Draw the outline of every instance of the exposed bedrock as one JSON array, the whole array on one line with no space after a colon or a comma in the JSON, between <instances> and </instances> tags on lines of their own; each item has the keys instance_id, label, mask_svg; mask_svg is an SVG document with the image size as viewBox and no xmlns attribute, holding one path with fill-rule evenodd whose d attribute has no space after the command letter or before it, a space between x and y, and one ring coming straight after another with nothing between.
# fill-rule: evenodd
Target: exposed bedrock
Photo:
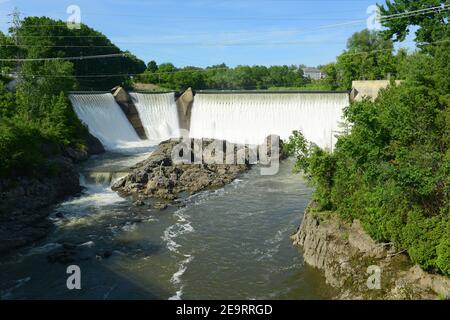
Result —
<instances>
[{"instance_id":1,"label":"exposed bedrock","mask_svg":"<svg viewBox=\"0 0 450 320\"><path fill-rule=\"evenodd\" d=\"M53 205L66 197L80 192L79 176L70 159L64 157L60 157L50 160L50 163L55 170L52 174L47 175L43 177L4 179L0 180L0 253L29 244L46 236L53 224L47 218L50 210L49 206Z\"/></svg>"},{"instance_id":2,"label":"exposed bedrock","mask_svg":"<svg viewBox=\"0 0 450 320\"><path fill-rule=\"evenodd\" d=\"M100 154L106 152L100 140L91 134L88 134L88 136L86 139L86 149L81 150L70 147L67 146L63 148L63 155L69 158L76 163L79 163L88 159L90 155L95 155Z\"/></svg>"},{"instance_id":3,"label":"exposed bedrock","mask_svg":"<svg viewBox=\"0 0 450 320\"><path fill-rule=\"evenodd\" d=\"M339 292L337 299L433 299L450 297L450 281L448 277L426 273L418 266L412 264L406 255L387 244L376 243L363 229L359 221L355 220L352 224L345 222L334 213L330 212L312 212L311 205L306 211L301 225L296 233L292 237L294 244L300 246L306 263L323 271L327 282ZM381 280L379 290L375 285L374 273L377 268L381 271L379 279ZM373 285L368 286L368 281Z\"/></svg>"},{"instance_id":4,"label":"exposed bedrock","mask_svg":"<svg viewBox=\"0 0 450 320\"><path fill-rule=\"evenodd\" d=\"M169 201L174 200L181 193L188 193L192 194L207 189L212 189L221 187L231 182L244 172L250 168L251 164L255 164L258 160L266 165L278 160L279 152L271 154L267 147L259 148L259 154L257 149L242 145L230 144L226 142L208 139L195 139L189 140L173 139L161 143L157 149L151 154L149 158L133 167L132 172L115 183L111 188L123 196L134 196L139 199L154 198ZM269 144L280 139L273 140L269 137L265 140ZM268 155L263 158L261 149Z\"/></svg>"},{"instance_id":5,"label":"exposed bedrock","mask_svg":"<svg viewBox=\"0 0 450 320\"><path fill-rule=\"evenodd\" d=\"M154 151L148 159L138 164L132 168L133 170L130 174L116 182L112 187L113 190L124 196L135 195L142 199L149 198L153 198L165 200L174 200L181 192L195 193L205 189L212 189L221 187L233 181L240 174L249 169L249 164L210 164L202 163L198 164L174 163L172 159L172 152L174 148L180 145L180 139L164 141L159 145L158 149ZM213 140L203 140L203 147L206 148ZM193 160L195 157L191 154Z\"/></svg>"}]
</instances>

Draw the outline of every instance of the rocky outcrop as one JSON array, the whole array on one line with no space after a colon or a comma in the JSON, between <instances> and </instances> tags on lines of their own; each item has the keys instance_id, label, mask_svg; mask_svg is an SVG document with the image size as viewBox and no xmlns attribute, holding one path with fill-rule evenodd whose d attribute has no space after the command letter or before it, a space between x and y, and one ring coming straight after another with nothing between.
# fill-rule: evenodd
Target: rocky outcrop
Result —
<instances>
[{"instance_id":1,"label":"rocky outcrop","mask_svg":"<svg viewBox=\"0 0 450 320\"><path fill-rule=\"evenodd\" d=\"M350 223L345 222L332 212L313 212L310 207L304 214L303 221L297 232L292 236L293 243L300 246L306 263L323 271L328 284L337 289L339 293L336 299L432 299L450 297L450 279L444 276L428 274L418 266L411 263L406 255L387 244L376 243L363 229L358 219ZM374 270L379 270L380 280L380 288L367 283L373 279Z\"/></svg>"},{"instance_id":2,"label":"rocky outcrop","mask_svg":"<svg viewBox=\"0 0 450 320\"><path fill-rule=\"evenodd\" d=\"M99 139L90 134L86 139L86 149L78 149L68 146L63 147L63 155L68 158L72 160L73 162L78 163L82 162L88 159L90 155L95 155L100 154L106 152L102 144Z\"/></svg>"},{"instance_id":3,"label":"rocky outcrop","mask_svg":"<svg viewBox=\"0 0 450 320\"><path fill-rule=\"evenodd\" d=\"M51 174L38 178L22 178L6 179L0 180L0 254L15 248L21 247L46 236L52 225L46 218L49 212L48 207L56 203L69 195L73 195L81 191L78 174L71 161L63 156L49 161L50 165L53 169Z\"/></svg>"},{"instance_id":4,"label":"rocky outcrop","mask_svg":"<svg viewBox=\"0 0 450 320\"><path fill-rule=\"evenodd\" d=\"M169 201L177 198L178 194L185 192L193 194L202 190L207 189L219 188L231 182L240 174L249 169L249 164L208 164L200 160L200 164L190 164L174 163L172 159L172 152L176 146L180 145L180 140L168 140L160 144L157 150L153 152L149 158L135 166L130 174L116 182L112 187L113 190L124 196L134 195L141 199L148 198L152 198L161 199ZM203 148L208 147L212 140L203 140ZM189 155L193 158L193 154ZM209 163L213 161L206 161Z\"/></svg>"},{"instance_id":5,"label":"rocky outcrop","mask_svg":"<svg viewBox=\"0 0 450 320\"><path fill-rule=\"evenodd\" d=\"M90 155L95 155L104 153L105 151L104 147L98 138L97 138L91 134L89 134L86 140L87 152Z\"/></svg>"}]
</instances>

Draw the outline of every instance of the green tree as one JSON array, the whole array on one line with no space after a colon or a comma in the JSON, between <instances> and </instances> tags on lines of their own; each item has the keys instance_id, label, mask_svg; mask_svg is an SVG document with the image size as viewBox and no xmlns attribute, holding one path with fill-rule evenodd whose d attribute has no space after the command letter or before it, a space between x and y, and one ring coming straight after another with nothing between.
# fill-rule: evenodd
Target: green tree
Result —
<instances>
[{"instance_id":1,"label":"green tree","mask_svg":"<svg viewBox=\"0 0 450 320\"><path fill-rule=\"evenodd\" d=\"M17 54L18 50L11 37L8 36L0 32L0 59L8 59L13 58ZM13 70L14 66L14 64L10 62L6 62L0 61L0 81L3 80L7 81L8 79L6 76L9 72Z\"/></svg>"},{"instance_id":2,"label":"green tree","mask_svg":"<svg viewBox=\"0 0 450 320\"><path fill-rule=\"evenodd\" d=\"M87 59L73 60L73 75L81 76L77 78L81 90L108 90L117 85L127 81L131 74L141 74L146 68L145 63L128 52L123 52L101 33L81 23L80 29L68 29L66 22L45 17L27 17L22 22L20 29L10 28L11 36L18 38L24 58L71 57L116 54L123 54L123 56L98 59Z\"/></svg>"},{"instance_id":3,"label":"green tree","mask_svg":"<svg viewBox=\"0 0 450 320\"><path fill-rule=\"evenodd\" d=\"M397 70L393 53L393 42L384 38L381 32L365 30L352 35L347 44L347 50L337 58L336 68L339 87L341 89L347 90L351 89L353 80L368 80L385 79L392 75L395 75Z\"/></svg>"},{"instance_id":4,"label":"green tree","mask_svg":"<svg viewBox=\"0 0 450 320\"><path fill-rule=\"evenodd\" d=\"M322 80L325 84L327 86L331 89L329 90L334 90L338 88L338 74L337 70L336 65L335 63L330 63L323 66L322 65L321 71L325 74L325 78Z\"/></svg>"},{"instance_id":5,"label":"green tree","mask_svg":"<svg viewBox=\"0 0 450 320\"><path fill-rule=\"evenodd\" d=\"M418 26L416 33L416 41L429 43L448 39L450 35L450 28L448 24L449 10L443 7L449 4L447 0L397 0L393 1L387 0L385 5L379 5L380 11L382 16L387 17L393 15L410 12L417 12L398 18L387 18L382 20L382 24L388 29L384 32L388 39L392 38L396 41L403 41L410 32L411 26ZM429 10L431 7L436 9Z\"/></svg>"},{"instance_id":6,"label":"green tree","mask_svg":"<svg viewBox=\"0 0 450 320\"><path fill-rule=\"evenodd\" d=\"M336 210L343 218L361 220L366 231L377 241L394 243L396 247L406 249L412 261L421 265L424 269L449 275L450 266L448 241L448 228L450 216L450 135L449 70L445 67L450 57L450 51L442 48L433 55L420 51L405 60L402 72L405 80L398 86L393 85L382 92L375 101L366 100L353 103L344 111L346 121L351 124L351 133L339 136L333 154L314 147L309 148L298 156L297 166L304 170L306 176L316 188L314 198L323 210ZM305 145L304 141L295 134L287 145Z\"/></svg>"},{"instance_id":7,"label":"green tree","mask_svg":"<svg viewBox=\"0 0 450 320\"><path fill-rule=\"evenodd\" d=\"M151 73L154 73L158 71L158 66L156 62L156 61L153 60L151 61L147 64L147 71Z\"/></svg>"}]
</instances>

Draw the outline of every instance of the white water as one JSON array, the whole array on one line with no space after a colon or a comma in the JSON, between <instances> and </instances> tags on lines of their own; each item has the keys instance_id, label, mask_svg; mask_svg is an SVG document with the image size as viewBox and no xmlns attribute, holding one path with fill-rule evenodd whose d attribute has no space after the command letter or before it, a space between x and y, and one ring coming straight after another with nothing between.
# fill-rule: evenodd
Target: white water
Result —
<instances>
[{"instance_id":1,"label":"white water","mask_svg":"<svg viewBox=\"0 0 450 320\"><path fill-rule=\"evenodd\" d=\"M192 111L190 136L194 138L200 138L205 137L226 140L235 143L261 144L269 134L278 134L282 139L286 139L291 135L293 130L301 130L306 138L323 148L331 148L336 142L334 136L339 129L343 108L349 105L349 98L347 93L302 93L232 94L206 94L198 93L195 97L194 106Z\"/></svg>"},{"instance_id":2,"label":"white water","mask_svg":"<svg viewBox=\"0 0 450 320\"><path fill-rule=\"evenodd\" d=\"M138 111L139 115L147 136L150 141L159 142L172 138L179 138L179 123L177 110L174 93L152 94L130 93L130 95Z\"/></svg>"},{"instance_id":3,"label":"white water","mask_svg":"<svg viewBox=\"0 0 450 320\"><path fill-rule=\"evenodd\" d=\"M107 150L112 150L142 147L149 142L143 142L138 136L120 107L116 102L112 94L106 93L104 94L71 94L69 97L76 113L80 120L88 126L90 133L99 139Z\"/></svg>"}]
</instances>

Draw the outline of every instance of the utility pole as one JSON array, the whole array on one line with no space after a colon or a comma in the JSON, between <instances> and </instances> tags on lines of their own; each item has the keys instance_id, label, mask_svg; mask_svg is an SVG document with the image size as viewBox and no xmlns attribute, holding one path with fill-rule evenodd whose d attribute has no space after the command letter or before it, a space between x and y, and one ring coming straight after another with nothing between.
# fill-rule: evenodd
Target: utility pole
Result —
<instances>
[{"instance_id":1,"label":"utility pole","mask_svg":"<svg viewBox=\"0 0 450 320\"><path fill-rule=\"evenodd\" d=\"M19 11L17 7L15 7L12 13L8 14L8 16L12 17L11 26L12 24L11 30L12 28L12 34L16 45L19 45L20 43L19 32L21 25L21 21L20 17L21 13Z\"/></svg>"}]
</instances>

